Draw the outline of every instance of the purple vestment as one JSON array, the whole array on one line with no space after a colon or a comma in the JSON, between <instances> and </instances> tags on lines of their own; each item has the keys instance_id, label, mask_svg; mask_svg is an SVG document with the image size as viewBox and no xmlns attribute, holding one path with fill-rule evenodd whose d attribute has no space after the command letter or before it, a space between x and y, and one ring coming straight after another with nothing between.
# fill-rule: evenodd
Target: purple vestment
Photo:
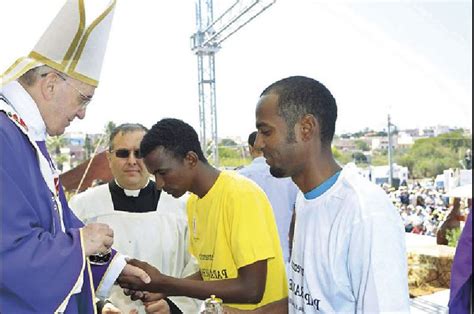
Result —
<instances>
[{"instance_id":1,"label":"purple vestment","mask_svg":"<svg viewBox=\"0 0 474 314\"><path fill-rule=\"evenodd\" d=\"M94 283L90 283L92 278L87 264L83 255L79 228L83 226L82 222L74 215L68 206L61 186L59 198L62 204L65 232L62 231L58 213L54 208L52 195L45 182L39 168L36 152L29 140L7 116L4 112L0 112L0 262L0 313L53 313L70 294L82 271L83 283L81 292L70 297L65 313L95 313L93 286L96 288L108 265L94 269ZM44 142L37 142L45 158L50 159Z\"/></svg>"},{"instance_id":2,"label":"purple vestment","mask_svg":"<svg viewBox=\"0 0 474 314\"><path fill-rule=\"evenodd\" d=\"M472 284L472 209L471 209L464 228L458 243L452 267L451 278L451 291L449 305L449 312L453 314L460 314L469 313Z\"/></svg>"}]
</instances>

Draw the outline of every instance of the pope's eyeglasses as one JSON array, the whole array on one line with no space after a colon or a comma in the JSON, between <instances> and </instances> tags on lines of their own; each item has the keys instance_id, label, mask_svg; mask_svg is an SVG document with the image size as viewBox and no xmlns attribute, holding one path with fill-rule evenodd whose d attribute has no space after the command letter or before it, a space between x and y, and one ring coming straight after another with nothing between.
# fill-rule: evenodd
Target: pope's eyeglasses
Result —
<instances>
[{"instance_id":1,"label":"pope's eyeglasses","mask_svg":"<svg viewBox=\"0 0 474 314\"><path fill-rule=\"evenodd\" d=\"M54 73L60 78L70 87L74 89L80 95L81 101L80 106L84 108L85 109L92 99L92 96L88 96L86 95L76 87L70 83L68 81L66 77L65 77L61 74L57 72L52 72ZM46 73L41 75L43 77L47 76L50 72Z\"/></svg>"}]
</instances>

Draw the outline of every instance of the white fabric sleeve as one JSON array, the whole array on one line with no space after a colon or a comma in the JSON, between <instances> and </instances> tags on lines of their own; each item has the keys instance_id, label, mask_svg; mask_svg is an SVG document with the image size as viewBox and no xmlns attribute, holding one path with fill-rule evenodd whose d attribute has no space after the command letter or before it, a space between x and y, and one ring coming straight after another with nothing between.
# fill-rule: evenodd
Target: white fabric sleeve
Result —
<instances>
[{"instance_id":1,"label":"white fabric sleeve","mask_svg":"<svg viewBox=\"0 0 474 314\"><path fill-rule=\"evenodd\" d=\"M123 255L117 252L113 259L102 280L96 291L96 296L102 299L106 298L110 295L112 287L127 263L126 260L126 256Z\"/></svg>"},{"instance_id":2,"label":"white fabric sleeve","mask_svg":"<svg viewBox=\"0 0 474 314\"><path fill-rule=\"evenodd\" d=\"M409 313L409 296L407 279L408 273L404 234L395 220L378 215L373 215L355 223L351 234L348 261L348 268L353 292L356 302L356 313L381 313L385 312L396 313Z\"/></svg>"}]
</instances>

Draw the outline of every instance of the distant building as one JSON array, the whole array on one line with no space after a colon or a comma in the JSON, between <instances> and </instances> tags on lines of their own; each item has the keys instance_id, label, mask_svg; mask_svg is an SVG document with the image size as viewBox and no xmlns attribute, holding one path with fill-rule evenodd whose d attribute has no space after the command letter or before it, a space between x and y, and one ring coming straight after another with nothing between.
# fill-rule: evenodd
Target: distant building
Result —
<instances>
[{"instance_id":1,"label":"distant building","mask_svg":"<svg viewBox=\"0 0 474 314\"><path fill-rule=\"evenodd\" d=\"M85 134L81 132L68 132L64 134L64 138L67 140L68 144L68 145L77 146L84 146L85 142Z\"/></svg>"},{"instance_id":2,"label":"distant building","mask_svg":"<svg viewBox=\"0 0 474 314\"><path fill-rule=\"evenodd\" d=\"M397 138L397 142L398 146L407 148L413 145L415 141L413 136L409 133L404 131L400 131L398 134Z\"/></svg>"},{"instance_id":3,"label":"distant building","mask_svg":"<svg viewBox=\"0 0 474 314\"><path fill-rule=\"evenodd\" d=\"M433 128L434 132L434 136L436 137L441 135L444 134L451 132L453 130L450 127L446 126L437 126Z\"/></svg>"},{"instance_id":4,"label":"distant building","mask_svg":"<svg viewBox=\"0 0 474 314\"><path fill-rule=\"evenodd\" d=\"M412 137L413 138L417 138L421 136L423 134L421 134L419 129L406 129L400 132L401 133L407 134L407 135Z\"/></svg>"},{"instance_id":5,"label":"distant building","mask_svg":"<svg viewBox=\"0 0 474 314\"><path fill-rule=\"evenodd\" d=\"M435 137L435 130L431 128L425 128L427 129L423 129L421 136L426 138L430 138Z\"/></svg>"},{"instance_id":6,"label":"distant building","mask_svg":"<svg viewBox=\"0 0 474 314\"><path fill-rule=\"evenodd\" d=\"M348 139L338 138L340 139L335 139L333 142L333 146L340 151L342 151L347 152L347 151L351 152L356 150L356 146L355 141L354 139Z\"/></svg>"},{"instance_id":7,"label":"distant building","mask_svg":"<svg viewBox=\"0 0 474 314\"><path fill-rule=\"evenodd\" d=\"M69 168L73 168L84 161L88 156L92 155L92 154L96 148L95 145L102 139L101 145L97 150L97 154L107 149L108 142L108 138L102 138L105 134L88 134L81 132L68 132L64 134L64 138L67 142L66 146L69 150L68 154L69 158Z\"/></svg>"},{"instance_id":8,"label":"distant building","mask_svg":"<svg viewBox=\"0 0 474 314\"><path fill-rule=\"evenodd\" d=\"M388 137L373 137L372 140L372 146L371 144L372 150L388 150L389 145L389 141ZM398 147L398 137L394 135L393 137L392 135L392 149L397 149Z\"/></svg>"},{"instance_id":9,"label":"distant building","mask_svg":"<svg viewBox=\"0 0 474 314\"><path fill-rule=\"evenodd\" d=\"M373 182L378 185L389 184L390 169L389 164L385 166L373 166L369 167L368 174L369 179ZM393 181L392 181L395 188L399 188L397 187L404 182L408 182L409 172L408 168L399 165L395 163L392 165L393 173L393 178L392 176Z\"/></svg>"}]
</instances>

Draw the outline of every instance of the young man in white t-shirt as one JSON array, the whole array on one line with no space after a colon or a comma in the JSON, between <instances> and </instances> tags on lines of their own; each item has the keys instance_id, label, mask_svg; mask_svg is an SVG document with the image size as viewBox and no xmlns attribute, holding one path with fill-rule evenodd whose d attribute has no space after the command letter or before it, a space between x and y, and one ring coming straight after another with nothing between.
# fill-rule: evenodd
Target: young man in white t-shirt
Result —
<instances>
[{"instance_id":1,"label":"young man in white t-shirt","mask_svg":"<svg viewBox=\"0 0 474 314\"><path fill-rule=\"evenodd\" d=\"M409 312L409 301L405 242L403 224L395 208L382 190L357 174L355 170L347 167L342 170L332 155L331 144L334 135L337 116L337 108L335 100L328 89L317 81L304 77L290 77L270 85L262 94L256 110L256 122L258 133L255 146L262 150L274 177L291 177L301 191L296 204L296 221L289 277L289 305L282 302L272 304L266 309L267 313L283 313L287 310L291 313L356 313Z\"/></svg>"}]
</instances>

